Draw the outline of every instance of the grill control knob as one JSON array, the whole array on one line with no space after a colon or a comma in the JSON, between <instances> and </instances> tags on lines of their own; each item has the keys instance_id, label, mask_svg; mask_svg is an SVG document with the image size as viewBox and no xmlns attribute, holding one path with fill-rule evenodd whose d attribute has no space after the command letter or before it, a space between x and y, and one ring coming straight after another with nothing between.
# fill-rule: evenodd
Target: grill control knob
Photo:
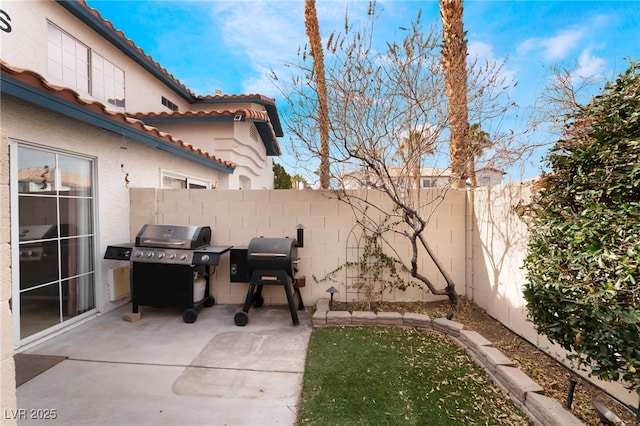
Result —
<instances>
[{"instance_id":1,"label":"grill control knob","mask_svg":"<svg viewBox=\"0 0 640 426\"><path fill-rule=\"evenodd\" d=\"M205 254L201 256L201 260L203 263L207 263L209 261L210 257L208 254Z\"/></svg>"},{"instance_id":2,"label":"grill control knob","mask_svg":"<svg viewBox=\"0 0 640 426\"><path fill-rule=\"evenodd\" d=\"M147 255L147 258L152 258L154 256L153 252L149 252Z\"/></svg>"},{"instance_id":3,"label":"grill control knob","mask_svg":"<svg viewBox=\"0 0 640 426\"><path fill-rule=\"evenodd\" d=\"M185 254L184 254L180 256L180 260L185 260L187 259L187 255Z\"/></svg>"},{"instance_id":4,"label":"grill control knob","mask_svg":"<svg viewBox=\"0 0 640 426\"><path fill-rule=\"evenodd\" d=\"M135 255L135 257L140 257L142 256L142 252L136 252Z\"/></svg>"},{"instance_id":5,"label":"grill control knob","mask_svg":"<svg viewBox=\"0 0 640 426\"><path fill-rule=\"evenodd\" d=\"M175 260L176 255L174 254L170 254L169 257L169 259L173 260L174 258Z\"/></svg>"},{"instance_id":6,"label":"grill control knob","mask_svg":"<svg viewBox=\"0 0 640 426\"><path fill-rule=\"evenodd\" d=\"M165 256L164 253L159 253L158 256L159 259L165 258L163 257Z\"/></svg>"}]
</instances>

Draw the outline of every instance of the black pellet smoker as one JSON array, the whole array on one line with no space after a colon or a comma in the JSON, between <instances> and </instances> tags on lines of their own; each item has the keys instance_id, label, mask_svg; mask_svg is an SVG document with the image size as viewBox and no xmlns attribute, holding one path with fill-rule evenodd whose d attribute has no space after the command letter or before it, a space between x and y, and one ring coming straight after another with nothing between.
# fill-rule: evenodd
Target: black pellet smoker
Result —
<instances>
[{"instance_id":1,"label":"black pellet smoker","mask_svg":"<svg viewBox=\"0 0 640 426\"><path fill-rule=\"evenodd\" d=\"M298 326L299 322L297 311L305 309L296 279L297 267L300 261L297 249L304 246L302 225L297 227L297 239L287 238L272 238L260 237L251 239L247 248L235 248L231 250L230 276L231 282L249 282L249 286L242 310L235 314L234 321L237 326L245 326L250 318L248 314L251 307L260 307L265 303L262 294L263 286L267 285L271 286L276 285L284 288L293 324Z\"/></svg>"}]
</instances>

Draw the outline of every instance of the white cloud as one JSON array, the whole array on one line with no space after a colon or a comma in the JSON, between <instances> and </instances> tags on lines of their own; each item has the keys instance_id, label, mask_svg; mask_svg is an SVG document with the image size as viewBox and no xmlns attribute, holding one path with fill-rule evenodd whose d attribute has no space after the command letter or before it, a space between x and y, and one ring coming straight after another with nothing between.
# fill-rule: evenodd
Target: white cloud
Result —
<instances>
[{"instance_id":1,"label":"white cloud","mask_svg":"<svg viewBox=\"0 0 640 426\"><path fill-rule=\"evenodd\" d=\"M304 1L265 0L259 1L214 2L211 6L211 14L215 25L220 26L220 31L224 36L224 42L230 53L243 58L252 68L251 72L252 76L243 82L244 93L260 93L271 97L277 93L270 76L271 69L276 70L280 79L285 81L289 79L289 69L283 66L287 63L298 63L297 53L307 42L304 19ZM316 7L324 44L332 31L343 29L347 2L343 1L319 2Z\"/></svg>"},{"instance_id":2,"label":"white cloud","mask_svg":"<svg viewBox=\"0 0 640 426\"><path fill-rule=\"evenodd\" d=\"M483 67L485 63L496 69L500 68L500 76L503 82L508 82L515 81L517 75L516 71L507 68L509 62L505 62L505 58L498 58L495 53L492 45L484 42L474 41L468 44L468 51L469 61L478 59L478 66Z\"/></svg>"},{"instance_id":3,"label":"white cloud","mask_svg":"<svg viewBox=\"0 0 640 426\"><path fill-rule=\"evenodd\" d=\"M481 58L495 58L495 55L493 51L493 47L487 43L477 41L473 41L468 44L468 50L469 56Z\"/></svg>"},{"instance_id":4,"label":"white cloud","mask_svg":"<svg viewBox=\"0 0 640 426\"><path fill-rule=\"evenodd\" d=\"M589 48L582 51L578 59L577 68L572 72L572 77L580 79L587 79L604 77L606 66L606 61L602 58L597 56L593 56Z\"/></svg>"},{"instance_id":5,"label":"white cloud","mask_svg":"<svg viewBox=\"0 0 640 426\"><path fill-rule=\"evenodd\" d=\"M517 53L523 55L532 51L541 50L545 60L560 60L565 58L578 44L585 34L585 30L580 28L563 30L551 37L547 38L531 38L526 40L517 46Z\"/></svg>"},{"instance_id":6,"label":"white cloud","mask_svg":"<svg viewBox=\"0 0 640 426\"><path fill-rule=\"evenodd\" d=\"M292 52L296 52L297 46L305 41L303 14L303 2L292 2L259 1L251 3L251 9L247 8L247 2L212 2L212 15L216 25L220 26L224 41L232 54L245 56L254 63L270 66L281 61L284 55L288 55Z\"/></svg>"},{"instance_id":7,"label":"white cloud","mask_svg":"<svg viewBox=\"0 0 640 426\"><path fill-rule=\"evenodd\" d=\"M259 94L277 99L282 96L271 77L270 78L271 72L269 68L257 66L255 75L254 75L242 81L243 93L248 94Z\"/></svg>"}]
</instances>

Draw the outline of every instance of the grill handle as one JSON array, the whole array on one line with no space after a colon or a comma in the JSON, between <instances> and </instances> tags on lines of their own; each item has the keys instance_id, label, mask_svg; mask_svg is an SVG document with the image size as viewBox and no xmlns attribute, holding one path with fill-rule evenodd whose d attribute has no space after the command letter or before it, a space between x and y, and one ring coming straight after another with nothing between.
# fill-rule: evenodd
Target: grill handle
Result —
<instances>
[{"instance_id":1,"label":"grill handle","mask_svg":"<svg viewBox=\"0 0 640 426\"><path fill-rule=\"evenodd\" d=\"M298 258L294 260L293 259L292 264L298 264L302 261L300 260L302 259Z\"/></svg>"},{"instance_id":2,"label":"grill handle","mask_svg":"<svg viewBox=\"0 0 640 426\"><path fill-rule=\"evenodd\" d=\"M256 257L288 257L288 254L278 253L252 253L249 255Z\"/></svg>"},{"instance_id":3,"label":"grill handle","mask_svg":"<svg viewBox=\"0 0 640 426\"><path fill-rule=\"evenodd\" d=\"M169 241L155 240L148 239L143 241L146 244L164 245L167 246L184 246L186 242L182 241L168 242Z\"/></svg>"}]
</instances>

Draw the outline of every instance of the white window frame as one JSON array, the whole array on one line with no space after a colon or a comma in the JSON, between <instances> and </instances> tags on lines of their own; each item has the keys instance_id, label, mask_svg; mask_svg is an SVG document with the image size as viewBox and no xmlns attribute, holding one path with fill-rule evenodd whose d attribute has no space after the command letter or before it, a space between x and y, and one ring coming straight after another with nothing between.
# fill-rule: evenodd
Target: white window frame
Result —
<instances>
[{"instance_id":1,"label":"white window frame","mask_svg":"<svg viewBox=\"0 0 640 426\"><path fill-rule=\"evenodd\" d=\"M169 189L169 187L165 186L165 178L172 179L184 182L186 187L185 189L208 189L212 188L212 184L210 180L195 177L187 175L177 172L165 169L161 169L160 172L161 172L160 181L162 189Z\"/></svg>"},{"instance_id":2,"label":"white window frame","mask_svg":"<svg viewBox=\"0 0 640 426\"><path fill-rule=\"evenodd\" d=\"M421 178L422 188L432 188L436 186L436 182L435 179L431 178Z\"/></svg>"},{"instance_id":3,"label":"white window frame","mask_svg":"<svg viewBox=\"0 0 640 426\"><path fill-rule=\"evenodd\" d=\"M102 100L116 107L121 108L125 108L125 75L124 71L95 51L91 49L91 72L90 79L92 96Z\"/></svg>"},{"instance_id":4,"label":"white window frame","mask_svg":"<svg viewBox=\"0 0 640 426\"><path fill-rule=\"evenodd\" d=\"M124 110L126 102L125 89L125 75L124 71L104 57L80 41L63 30L51 21L47 21L47 49L48 75L53 78L72 88L89 95L119 109Z\"/></svg>"},{"instance_id":5,"label":"white window frame","mask_svg":"<svg viewBox=\"0 0 640 426\"><path fill-rule=\"evenodd\" d=\"M47 20L47 53L48 75L81 92L90 94L90 48L51 22Z\"/></svg>"},{"instance_id":6,"label":"white window frame","mask_svg":"<svg viewBox=\"0 0 640 426\"><path fill-rule=\"evenodd\" d=\"M97 216L98 185L97 178L97 158L83 155L63 150L31 143L16 139L9 139L10 165L10 181L18 183L18 148L23 147L48 152L57 155L70 156L91 162L93 184L91 197L93 215L92 219L92 233L83 235L93 238L93 270L79 275L93 275L94 305L92 309L62 321L57 324L26 337L21 338L20 301L19 249L20 245L19 237L19 214L12 214L10 220L11 231L12 299L12 311L19 314L14 316L13 324L14 348L19 348L95 315L101 306L102 300L99 283L99 278L101 274L99 256L97 231L99 227ZM10 196L10 205L18 207L19 203L19 185L11 185ZM56 177L55 181L58 186L61 182L60 177ZM61 195L54 195L57 200ZM82 195L76 198L87 198ZM62 240L58 235L57 239Z\"/></svg>"}]
</instances>

